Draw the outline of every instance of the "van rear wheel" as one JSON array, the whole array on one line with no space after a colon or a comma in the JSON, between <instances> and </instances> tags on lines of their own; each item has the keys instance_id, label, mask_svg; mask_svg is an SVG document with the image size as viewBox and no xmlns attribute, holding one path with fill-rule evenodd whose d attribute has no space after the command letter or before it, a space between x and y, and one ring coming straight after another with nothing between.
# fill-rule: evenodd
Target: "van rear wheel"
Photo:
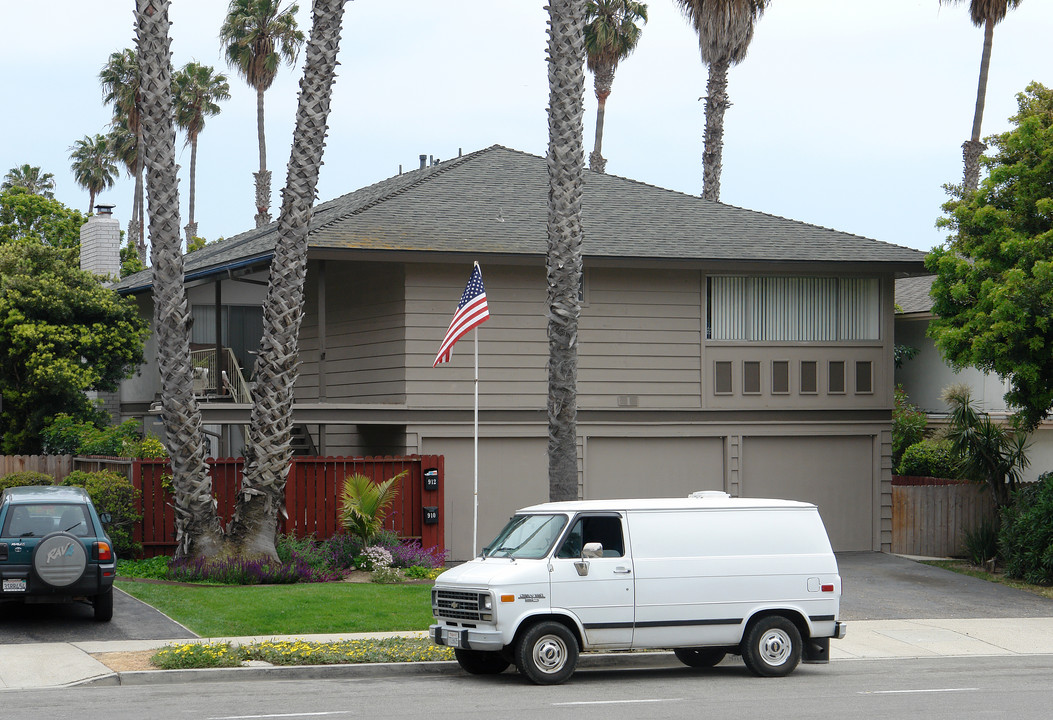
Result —
<instances>
[{"instance_id":1,"label":"van rear wheel","mask_svg":"<svg viewBox=\"0 0 1053 720\"><path fill-rule=\"evenodd\" d=\"M528 629L519 640L515 649L515 662L520 672L535 684L544 685L558 684L564 682L573 674L579 652L577 638L567 627L558 622L546 621L537 624Z\"/></svg>"},{"instance_id":2,"label":"van rear wheel","mask_svg":"<svg viewBox=\"0 0 1053 720\"><path fill-rule=\"evenodd\" d=\"M476 675L500 674L511 664L499 651L483 651L459 649L455 649L454 654L459 665L468 673Z\"/></svg>"},{"instance_id":3,"label":"van rear wheel","mask_svg":"<svg viewBox=\"0 0 1053 720\"><path fill-rule=\"evenodd\" d=\"M697 668L707 668L715 666L721 662L727 653L723 648L713 647L701 647L699 648L678 648L674 649L674 654L684 665Z\"/></svg>"},{"instance_id":4,"label":"van rear wheel","mask_svg":"<svg viewBox=\"0 0 1053 720\"><path fill-rule=\"evenodd\" d=\"M781 677L787 675L795 669L800 662L802 651L802 641L800 633L794 623L782 616L767 616L756 621L749 628L742 642L741 651L744 662L748 669L756 675L764 677Z\"/></svg>"}]
</instances>

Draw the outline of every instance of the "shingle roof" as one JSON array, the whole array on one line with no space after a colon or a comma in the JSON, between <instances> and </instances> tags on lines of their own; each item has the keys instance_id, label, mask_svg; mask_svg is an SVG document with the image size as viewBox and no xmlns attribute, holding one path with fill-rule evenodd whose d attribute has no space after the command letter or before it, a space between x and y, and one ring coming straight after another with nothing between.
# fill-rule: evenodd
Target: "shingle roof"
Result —
<instances>
[{"instance_id":1,"label":"shingle roof","mask_svg":"<svg viewBox=\"0 0 1053 720\"><path fill-rule=\"evenodd\" d=\"M922 276L897 279L895 285L895 301L899 308L899 312L903 314L914 313L928 313L932 307L932 299L929 294L935 276L931 275Z\"/></svg>"},{"instance_id":2,"label":"shingle roof","mask_svg":"<svg viewBox=\"0 0 1053 720\"><path fill-rule=\"evenodd\" d=\"M407 172L314 207L308 243L311 249L335 249L543 256L547 250L547 180L546 159L497 145L432 166ZM702 261L879 263L906 272L921 272L924 254L916 250L700 198L616 176L586 172L582 214L585 257ZM271 256L276 240L277 222L230 238L184 257L188 279ZM127 291L148 287L151 281L149 269L125 279L115 287Z\"/></svg>"}]
</instances>

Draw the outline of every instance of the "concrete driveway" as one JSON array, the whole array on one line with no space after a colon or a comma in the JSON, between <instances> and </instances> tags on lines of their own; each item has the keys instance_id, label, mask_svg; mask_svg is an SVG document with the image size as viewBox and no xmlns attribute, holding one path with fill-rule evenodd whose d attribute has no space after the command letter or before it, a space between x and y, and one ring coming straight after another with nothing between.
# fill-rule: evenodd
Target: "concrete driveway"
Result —
<instances>
[{"instance_id":1,"label":"concrete driveway","mask_svg":"<svg viewBox=\"0 0 1053 720\"><path fill-rule=\"evenodd\" d=\"M903 557L871 552L836 553L842 584L841 619L846 621L861 620L1007 618L1053 617L1053 600L1022 591L920 563Z\"/></svg>"},{"instance_id":2,"label":"concrete driveway","mask_svg":"<svg viewBox=\"0 0 1053 720\"><path fill-rule=\"evenodd\" d=\"M13 644L124 640L187 639L197 637L193 633L153 608L115 588L113 620L106 622L95 622L92 607L84 603L38 604L25 605L15 602L0 603L0 644Z\"/></svg>"}]
</instances>

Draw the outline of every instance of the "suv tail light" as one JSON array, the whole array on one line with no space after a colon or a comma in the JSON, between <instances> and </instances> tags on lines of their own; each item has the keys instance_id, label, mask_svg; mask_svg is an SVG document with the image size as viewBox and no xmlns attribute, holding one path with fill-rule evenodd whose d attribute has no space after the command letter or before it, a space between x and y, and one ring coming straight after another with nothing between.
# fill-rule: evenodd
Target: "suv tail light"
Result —
<instances>
[{"instance_id":1,"label":"suv tail light","mask_svg":"<svg viewBox=\"0 0 1053 720\"><path fill-rule=\"evenodd\" d=\"M103 561L113 561L113 554L109 543L102 541L94 542L94 554L96 560Z\"/></svg>"}]
</instances>

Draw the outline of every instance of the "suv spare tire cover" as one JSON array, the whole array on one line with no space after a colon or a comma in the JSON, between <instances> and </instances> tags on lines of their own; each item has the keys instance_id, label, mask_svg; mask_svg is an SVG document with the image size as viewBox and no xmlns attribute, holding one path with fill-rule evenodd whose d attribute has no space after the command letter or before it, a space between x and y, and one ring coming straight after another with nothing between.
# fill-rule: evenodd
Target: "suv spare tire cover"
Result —
<instances>
[{"instance_id":1,"label":"suv spare tire cover","mask_svg":"<svg viewBox=\"0 0 1053 720\"><path fill-rule=\"evenodd\" d=\"M83 575L87 562L87 555L81 540L67 533L55 532L44 537L34 550L32 563L35 574L45 583L54 587L65 587L74 583Z\"/></svg>"}]
</instances>

